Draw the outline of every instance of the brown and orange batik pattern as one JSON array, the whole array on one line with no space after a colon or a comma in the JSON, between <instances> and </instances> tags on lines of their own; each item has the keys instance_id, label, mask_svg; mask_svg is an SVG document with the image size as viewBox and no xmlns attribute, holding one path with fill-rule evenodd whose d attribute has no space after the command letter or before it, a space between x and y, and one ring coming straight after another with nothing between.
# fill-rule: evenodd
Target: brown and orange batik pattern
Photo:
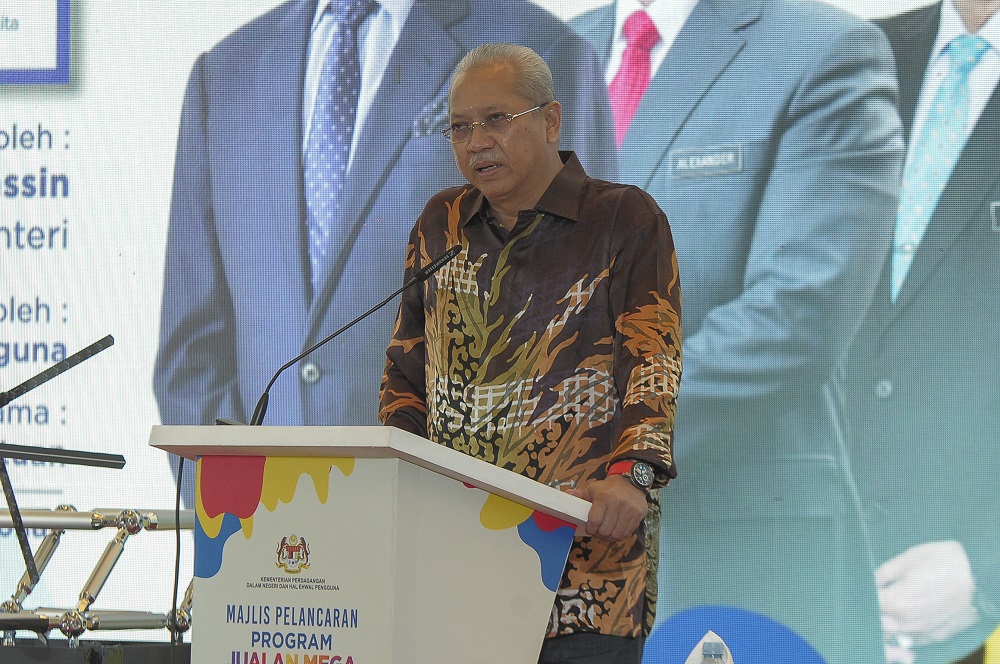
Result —
<instances>
[{"instance_id":1,"label":"brown and orange batik pattern","mask_svg":"<svg viewBox=\"0 0 1000 664\"><path fill-rule=\"evenodd\" d=\"M408 276L455 244L462 252L424 285L404 293L382 387L382 420L554 487L566 488L604 477L610 463L625 458L643 459L656 466L661 485L674 475L671 450L674 413L681 372L680 293L673 245L666 219L653 201L637 188L588 179L573 155L534 209L523 213L507 238L491 224L483 195L471 187L451 189L433 198L413 230L407 262ZM659 519L658 491L653 492L646 524L632 537L616 544L584 537L574 543L553 611L550 634L593 632L634 637L651 627L655 601L656 544Z\"/></svg>"}]
</instances>

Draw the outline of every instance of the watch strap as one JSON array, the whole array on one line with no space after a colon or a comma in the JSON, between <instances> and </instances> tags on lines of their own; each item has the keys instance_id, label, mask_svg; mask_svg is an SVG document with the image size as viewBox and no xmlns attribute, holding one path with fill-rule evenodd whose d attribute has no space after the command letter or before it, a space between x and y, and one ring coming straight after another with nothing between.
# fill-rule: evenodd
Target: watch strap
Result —
<instances>
[{"instance_id":1,"label":"watch strap","mask_svg":"<svg viewBox=\"0 0 1000 664\"><path fill-rule=\"evenodd\" d=\"M608 468L607 475L609 476L619 474L627 475L631 472L632 467L635 462L631 460L623 460L613 464Z\"/></svg>"}]
</instances>

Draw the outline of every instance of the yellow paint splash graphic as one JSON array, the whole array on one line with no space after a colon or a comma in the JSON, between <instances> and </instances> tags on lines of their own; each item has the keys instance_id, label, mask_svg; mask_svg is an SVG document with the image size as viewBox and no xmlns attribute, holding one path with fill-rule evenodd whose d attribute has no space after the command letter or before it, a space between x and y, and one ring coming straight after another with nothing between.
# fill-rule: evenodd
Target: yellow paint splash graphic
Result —
<instances>
[{"instance_id":1,"label":"yellow paint splash graphic","mask_svg":"<svg viewBox=\"0 0 1000 664\"><path fill-rule=\"evenodd\" d=\"M300 478L307 474L311 479L320 503L325 504L329 496L330 471L335 466L347 477L354 471L355 458L268 457L265 464L261 503L268 511L275 511L279 502L292 503Z\"/></svg>"},{"instance_id":2,"label":"yellow paint splash graphic","mask_svg":"<svg viewBox=\"0 0 1000 664\"><path fill-rule=\"evenodd\" d=\"M533 513L533 509L516 503L507 499L493 494L489 494L480 514L480 521L485 528L491 530L503 530L516 527L530 518Z\"/></svg>"}]
</instances>

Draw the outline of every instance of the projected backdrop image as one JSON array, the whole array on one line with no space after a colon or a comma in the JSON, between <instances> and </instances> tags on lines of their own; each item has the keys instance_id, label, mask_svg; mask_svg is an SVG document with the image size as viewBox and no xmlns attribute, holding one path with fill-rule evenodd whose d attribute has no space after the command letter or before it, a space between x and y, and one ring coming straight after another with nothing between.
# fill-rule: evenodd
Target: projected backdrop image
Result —
<instances>
[{"instance_id":1,"label":"projected backdrop image","mask_svg":"<svg viewBox=\"0 0 1000 664\"><path fill-rule=\"evenodd\" d=\"M954 662L982 645L1000 623L996 473L998 295L992 277L1000 255L1000 178L995 152L1000 130L1000 20L989 2L893 3L704 0L635 2L384 0L358 19L359 67L343 151L318 164L310 157L326 49L338 40L322 4L314 0L144 3L56 1L12 4L0 28L1 177L0 391L10 389L108 333L116 345L0 410L0 440L7 443L121 453L128 463L120 472L12 460L8 465L21 508L157 508L173 506L177 464L145 444L152 424L212 424L220 417L246 423L273 371L401 286L409 231L432 194L462 182L448 139L448 78L461 56L479 44L502 41L529 45L549 63L563 113L560 148L575 151L590 176L639 185L666 211L677 250L683 298L683 371L673 443L679 477L659 492L662 528L651 540L645 662L684 662L710 629L725 640L736 662ZM284 372L270 391L266 425L376 425L380 382L397 309L393 303ZM155 532L135 535L95 607L166 611L171 602L173 537ZM69 532L27 606L72 607L109 534ZM309 226L309 189L319 182L333 186L336 223L319 255ZM12 594L24 569L14 536L2 530L2 578ZM639 94L618 77L638 52L648 53L648 80ZM181 500L193 508L193 466L187 464ZM580 623L601 620L602 601L595 598ZM183 584L191 575L190 540L183 539ZM487 445L493 433L468 431ZM30 532L34 549L46 532Z\"/></svg>"}]
</instances>

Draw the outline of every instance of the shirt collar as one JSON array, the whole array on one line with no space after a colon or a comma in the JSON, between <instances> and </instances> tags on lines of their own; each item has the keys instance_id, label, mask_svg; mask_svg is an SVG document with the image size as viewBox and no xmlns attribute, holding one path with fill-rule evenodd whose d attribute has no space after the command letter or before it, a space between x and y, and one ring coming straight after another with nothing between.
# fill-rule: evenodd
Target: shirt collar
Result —
<instances>
[{"instance_id":1,"label":"shirt collar","mask_svg":"<svg viewBox=\"0 0 1000 664\"><path fill-rule=\"evenodd\" d=\"M962 35L971 34L965 24L954 4L954 0L946 0L942 3L940 23L938 31L931 55L931 62L935 63L939 60L947 46L956 38ZM1000 50L1000 11L991 17L980 29L976 34L988 42L993 50Z\"/></svg>"},{"instance_id":2,"label":"shirt collar","mask_svg":"<svg viewBox=\"0 0 1000 664\"><path fill-rule=\"evenodd\" d=\"M624 41L623 29L626 21L633 13L640 10L645 11L652 21L661 37L664 41L668 36L677 34L699 0L662 0L650 2L648 6L644 6L639 0L619 0L616 6L614 39Z\"/></svg>"},{"instance_id":3,"label":"shirt collar","mask_svg":"<svg viewBox=\"0 0 1000 664\"><path fill-rule=\"evenodd\" d=\"M564 165L556 175L533 209L542 212L573 221L580 221L579 211L585 182L588 177L575 153L571 151L559 151ZM462 216L462 227L474 221L485 221L486 207L487 202L481 191L473 188L474 195L467 213Z\"/></svg>"},{"instance_id":4,"label":"shirt collar","mask_svg":"<svg viewBox=\"0 0 1000 664\"><path fill-rule=\"evenodd\" d=\"M416 0L376 0L379 9L375 11L383 11L388 13L392 20L393 25L398 28L397 32L400 30ZM318 0L313 20L311 29L314 31L329 6L337 0Z\"/></svg>"}]
</instances>

